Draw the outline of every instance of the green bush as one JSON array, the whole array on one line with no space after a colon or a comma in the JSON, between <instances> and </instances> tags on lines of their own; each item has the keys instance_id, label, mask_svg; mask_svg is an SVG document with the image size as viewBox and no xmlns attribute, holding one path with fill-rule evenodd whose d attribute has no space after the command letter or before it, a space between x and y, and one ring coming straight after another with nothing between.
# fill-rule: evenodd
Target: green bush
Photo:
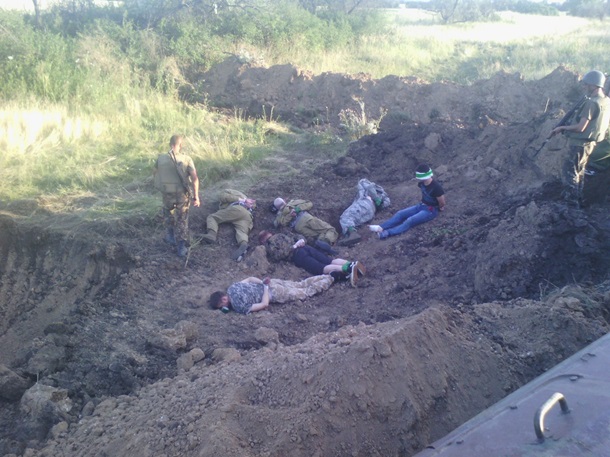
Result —
<instances>
[{"instance_id":1,"label":"green bush","mask_svg":"<svg viewBox=\"0 0 610 457\"><path fill-rule=\"evenodd\" d=\"M33 97L53 101L66 101L86 83L87 75L87 70L79 65L74 41L55 34L42 33L27 26L11 30L19 37L19 41L5 40L0 41L0 79L2 83L0 87L0 95L3 99L10 100L21 98Z\"/></svg>"}]
</instances>

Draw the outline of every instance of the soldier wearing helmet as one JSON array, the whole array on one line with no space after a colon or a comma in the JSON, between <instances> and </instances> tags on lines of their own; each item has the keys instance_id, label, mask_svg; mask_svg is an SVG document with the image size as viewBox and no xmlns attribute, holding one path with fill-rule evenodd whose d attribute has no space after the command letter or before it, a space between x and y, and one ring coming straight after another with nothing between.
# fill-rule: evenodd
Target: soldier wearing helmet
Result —
<instances>
[{"instance_id":1,"label":"soldier wearing helmet","mask_svg":"<svg viewBox=\"0 0 610 457\"><path fill-rule=\"evenodd\" d=\"M569 155L564 164L562 171L562 179L566 187L565 196L569 199L574 199L578 207L582 199L586 166L589 158L597 143L605 138L610 122L610 101L603 90L606 78L602 72L593 70L585 74L581 81L584 85L585 91L588 98L581 108L574 117L575 123L557 127L550 134L564 133L569 139Z\"/></svg>"}]
</instances>

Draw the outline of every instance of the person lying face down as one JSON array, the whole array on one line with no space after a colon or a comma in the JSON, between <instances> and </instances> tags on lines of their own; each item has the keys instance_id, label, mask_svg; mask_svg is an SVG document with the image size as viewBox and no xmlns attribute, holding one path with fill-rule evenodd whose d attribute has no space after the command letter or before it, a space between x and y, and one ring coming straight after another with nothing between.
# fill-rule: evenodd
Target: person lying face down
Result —
<instances>
[{"instance_id":1,"label":"person lying face down","mask_svg":"<svg viewBox=\"0 0 610 457\"><path fill-rule=\"evenodd\" d=\"M295 281L266 278L262 280L254 277L250 277L229 286L226 291L217 291L210 294L209 305L212 309L232 310L241 314L246 314L266 309L270 303L284 303L306 299L327 290L334 282L333 276L325 274L312 276L300 281Z\"/></svg>"},{"instance_id":2,"label":"person lying face down","mask_svg":"<svg viewBox=\"0 0 610 457\"><path fill-rule=\"evenodd\" d=\"M282 233L274 234L268 231L261 231L258 238L261 245L265 246L266 254L271 260L278 261L286 260L291 262L313 275L329 274L334 275L335 280L350 280L351 285L355 287L358 279L366 273L366 269L362 263L358 261L353 262L343 259L330 257L328 251L320 248L307 245L304 239Z\"/></svg>"},{"instance_id":3,"label":"person lying face down","mask_svg":"<svg viewBox=\"0 0 610 457\"><path fill-rule=\"evenodd\" d=\"M309 211L313 208L313 204L310 200L302 199L293 199L286 202L283 198L278 197L274 200L273 205L277 213L274 222L274 227L289 227L295 232L305 237L315 239L332 245L338 240L338 234L335 228L328 223L312 215Z\"/></svg>"}]
</instances>

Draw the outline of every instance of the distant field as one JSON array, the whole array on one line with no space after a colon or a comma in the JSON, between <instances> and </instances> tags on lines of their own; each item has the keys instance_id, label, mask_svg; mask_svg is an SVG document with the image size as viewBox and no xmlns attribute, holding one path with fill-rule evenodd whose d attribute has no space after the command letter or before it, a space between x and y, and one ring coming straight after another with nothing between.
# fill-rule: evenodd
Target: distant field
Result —
<instances>
[{"instance_id":1,"label":"distant field","mask_svg":"<svg viewBox=\"0 0 610 457\"><path fill-rule=\"evenodd\" d=\"M187 40L178 44L170 57L160 52L159 39L154 30L137 30L128 24L103 27L72 37L33 28L13 13L0 17L0 65L2 85L6 98L0 113L0 200L45 196L67 206L83 195L98 194L100 201L88 213L131 214L134 206L152 214L159 205L147 190L155 154L167 147L167 140L174 131L187 134L187 148L201 171L201 178L208 186L249 168L275 147L285 147L295 139L274 121L246 119L238 110L228 117L206 110L204 105L193 106L177 99L177 83L187 81L181 72L201 43L188 35L194 30L185 28ZM222 57L233 53L261 65L291 64L314 74L329 72L355 74L366 73L377 79L390 75L413 76L429 82L448 81L467 85L500 72L519 73L526 79L540 79L562 65L582 73L594 68L610 72L610 22L562 16L553 17L502 13L497 21L442 25L439 18L426 11L410 9L385 10L387 27L380 21L370 34L335 42L335 46L319 46L316 53L301 40L275 40L272 45L256 48L257 41L240 42L232 39L209 41ZM329 150L337 149L333 134L309 137L308 141L327 142ZM206 57L213 61L213 51Z\"/></svg>"},{"instance_id":2,"label":"distant field","mask_svg":"<svg viewBox=\"0 0 610 457\"><path fill-rule=\"evenodd\" d=\"M563 15L559 16L542 16L521 14L512 12L504 12L498 13L502 21L454 24L450 25L442 25L437 15L428 11L416 9L394 9L387 12L396 30L405 36L425 38L426 37L451 41L475 41L504 43L532 38L549 37L556 40L559 36L570 34L581 29L586 29L592 21L588 19Z\"/></svg>"},{"instance_id":3,"label":"distant field","mask_svg":"<svg viewBox=\"0 0 610 457\"><path fill-rule=\"evenodd\" d=\"M439 17L430 12L414 9L387 9L386 13L390 31L362 37L347 47L313 55L302 49L258 50L261 59L269 65L290 63L318 74L325 72L354 73L367 73L378 79L388 75L415 76L431 82L447 80L468 84L478 80L488 78L499 71L522 74L527 79L540 79L561 65L583 72L595 67L610 72L610 54L607 47L610 42L610 22L567 16L541 16L505 12L497 14L498 21L442 25Z\"/></svg>"}]
</instances>

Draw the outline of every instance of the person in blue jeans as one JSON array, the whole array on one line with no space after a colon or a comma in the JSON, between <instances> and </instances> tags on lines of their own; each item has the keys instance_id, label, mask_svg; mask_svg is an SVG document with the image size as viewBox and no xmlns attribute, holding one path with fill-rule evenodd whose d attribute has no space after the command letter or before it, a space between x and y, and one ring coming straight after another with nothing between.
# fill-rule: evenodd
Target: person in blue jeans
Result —
<instances>
[{"instance_id":1,"label":"person in blue jeans","mask_svg":"<svg viewBox=\"0 0 610 457\"><path fill-rule=\"evenodd\" d=\"M292 261L296 266L305 270L314 275L330 274L337 280L349 280L352 286L356 287L356 283L360 277L365 275L366 269L362 263L358 261L352 262L344 259L332 258L320 249L312 246L307 245L304 239L288 235L283 233L275 234L268 231L261 231L259 234L259 243L264 246L268 258L278 261L285 260Z\"/></svg>"},{"instance_id":2,"label":"person in blue jeans","mask_svg":"<svg viewBox=\"0 0 610 457\"><path fill-rule=\"evenodd\" d=\"M422 193L422 198L421 203L398 211L393 217L379 225L369 225L369 229L377 234L380 239L385 239L391 236L402 234L413 227L430 221L437 217L440 211L443 211L446 203L444 191L440 183L433 179L433 171L428 165L422 164L417 167L415 176L418 181L418 186Z\"/></svg>"}]
</instances>

